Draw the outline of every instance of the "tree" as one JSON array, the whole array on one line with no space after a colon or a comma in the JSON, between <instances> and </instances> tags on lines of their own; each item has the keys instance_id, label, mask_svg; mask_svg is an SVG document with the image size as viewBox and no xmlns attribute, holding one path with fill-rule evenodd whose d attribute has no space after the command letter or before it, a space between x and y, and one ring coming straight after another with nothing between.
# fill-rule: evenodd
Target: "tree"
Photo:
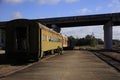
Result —
<instances>
[{"instance_id":1,"label":"tree","mask_svg":"<svg viewBox=\"0 0 120 80\"><path fill-rule=\"evenodd\" d=\"M90 46L91 46L95 47L97 44L97 39L94 37L93 37L90 42Z\"/></svg>"},{"instance_id":2,"label":"tree","mask_svg":"<svg viewBox=\"0 0 120 80\"><path fill-rule=\"evenodd\" d=\"M73 49L74 45L75 47L76 40L73 36L69 36L68 39L68 47L72 49Z\"/></svg>"},{"instance_id":3,"label":"tree","mask_svg":"<svg viewBox=\"0 0 120 80\"><path fill-rule=\"evenodd\" d=\"M96 46L98 42L97 41L97 40L94 36L94 34L90 35L86 35L85 38L82 38L78 39L77 37L76 42L76 46L82 46L87 45L92 46Z\"/></svg>"},{"instance_id":4,"label":"tree","mask_svg":"<svg viewBox=\"0 0 120 80\"><path fill-rule=\"evenodd\" d=\"M103 45L104 43L104 41L103 40L98 38L97 40L97 44Z\"/></svg>"},{"instance_id":5,"label":"tree","mask_svg":"<svg viewBox=\"0 0 120 80\"><path fill-rule=\"evenodd\" d=\"M102 41L102 39L97 38L99 39L95 38L94 34L90 34L92 35L87 35L83 38L75 38L72 36L68 37L70 44L72 43L73 45L73 43L77 46L83 46L87 45L92 46L96 46L97 44L101 44L101 45L105 43Z\"/></svg>"}]
</instances>

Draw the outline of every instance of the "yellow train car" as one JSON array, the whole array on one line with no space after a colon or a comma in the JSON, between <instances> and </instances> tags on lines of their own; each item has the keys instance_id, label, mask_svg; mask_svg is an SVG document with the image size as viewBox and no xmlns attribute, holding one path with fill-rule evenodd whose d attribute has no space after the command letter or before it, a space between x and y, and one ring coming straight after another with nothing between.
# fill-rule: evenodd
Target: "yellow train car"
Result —
<instances>
[{"instance_id":1,"label":"yellow train car","mask_svg":"<svg viewBox=\"0 0 120 80\"><path fill-rule=\"evenodd\" d=\"M68 37L63 36L63 48L67 48L68 46Z\"/></svg>"},{"instance_id":2,"label":"yellow train car","mask_svg":"<svg viewBox=\"0 0 120 80\"><path fill-rule=\"evenodd\" d=\"M30 60L30 59L38 61L40 57L41 59L45 54L45 52L50 52L52 53L57 52L61 53L63 46L63 38L61 34L54 31L41 24L38 22L28 20L24 19L16 19L18 20L13 20L8 22L6 26L6 56L10 59L14 59L13 62L16 59L25 61L26 60Z\"/></svg>"},{"instance_id":3,"label":"yellow train car","mask_svg":"<svg viewBox=\"0 0 120 80\"><path fill-rule=\"evenodd\" d=\"M38 23L41 30L41 44L42 42L41 49L41 57L43 57L46 51L48 51L52 53L53 53L59 49L60 47L61 51L63 47L62 43L63 45L63 38L61 34L54 31L39 23Z\"/></svg>"}]
</instances>

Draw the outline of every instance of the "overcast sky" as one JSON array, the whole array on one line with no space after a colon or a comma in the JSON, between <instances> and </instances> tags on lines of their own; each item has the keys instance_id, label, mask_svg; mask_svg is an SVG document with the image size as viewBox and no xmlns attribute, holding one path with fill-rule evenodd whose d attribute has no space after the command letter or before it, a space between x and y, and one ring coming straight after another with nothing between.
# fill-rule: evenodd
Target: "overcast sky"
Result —
<instances>
[{"instance_id":1,"label":"overcast sky","mask_svg":"<svg viewBox=\"0 0 120 80\"><path fill-rule=\"evenodd\" d=\"M100 14L113 13L120 12L120 0L0 0L0 21L6 21L19 18L35 19L44 18L59 17L70 16L87 15ZM97 26L89 26L85 27L69 28L65 28L61 30L62 34L69 36L71 35L80 38L78 37L83 37L88 34L92 34L93 33L96 37L104 39L103 38L103 25L99 25ZM117 27L113 27L113 38L116 39L120 39L120 28L118 25Z\"/></svg>"}]
</instances>

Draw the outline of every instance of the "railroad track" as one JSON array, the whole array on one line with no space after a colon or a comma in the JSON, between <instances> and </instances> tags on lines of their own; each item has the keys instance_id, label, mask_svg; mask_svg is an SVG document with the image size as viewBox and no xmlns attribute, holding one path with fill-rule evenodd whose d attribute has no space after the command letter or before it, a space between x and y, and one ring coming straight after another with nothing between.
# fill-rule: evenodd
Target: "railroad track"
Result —
<instances>
[{"instance_id":1,"label":"railroad track","mask_svg":"<svg viewBox=\"0 0 120 80\"><path fill-rule=\"evenodd\" d=\"M120 72L120 61L117 60L112 57L109 56L104 54L101 52L91 52L105 62L112 67L117 71Z\"/></svg>"}]
</instances>

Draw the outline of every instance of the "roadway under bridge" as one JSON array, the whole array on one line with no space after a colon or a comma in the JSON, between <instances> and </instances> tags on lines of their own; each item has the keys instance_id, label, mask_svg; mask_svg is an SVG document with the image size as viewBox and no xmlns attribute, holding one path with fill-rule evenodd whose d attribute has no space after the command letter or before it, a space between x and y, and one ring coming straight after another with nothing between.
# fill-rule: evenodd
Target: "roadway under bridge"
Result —
<instances>
[{"instance_id":1,"label":"roadway under bridge","mask_svg":"<svg viewBox=\"0 0 120 80\"><path fill-rule=\"evenodd\" d=\"M57 30L56 31L60 32L60 28L71 27L73 27L80 26L78 27L83 26L88 26L101 25L105 25L103 26L104 32L104 40L105 44L103 45L105 45L105 49L112 49L112 26L116 26L120 25L120 13L111 13L107 14L101 14L91 15L77 16L61 17L53 18L37 19L31 19L31 21L36 21L41 23L49 27L50 28L57 27ZM0 22L0 28L5 28L5 25L7 21L5 22Z\"/></svg>"}]
</instances>

